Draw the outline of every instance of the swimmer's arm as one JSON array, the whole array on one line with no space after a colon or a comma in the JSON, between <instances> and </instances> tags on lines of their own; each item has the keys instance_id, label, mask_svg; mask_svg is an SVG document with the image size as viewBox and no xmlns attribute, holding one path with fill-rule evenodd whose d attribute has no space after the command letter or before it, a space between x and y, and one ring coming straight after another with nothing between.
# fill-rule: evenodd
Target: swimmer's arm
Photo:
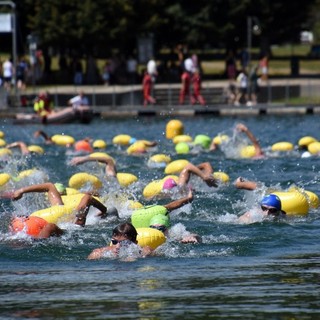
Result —
<instances>
[{"instance_id":1,"label":"swimmer's arm","mask_svg":"<svg viewBox=\"0 0 320 320\"><path fill-rule=\"evenodd\" d=\"M52 141L50 136L48 136L48 134L41 130L36 131L34 133L34 137L38 137L41 136L45 139L46 143L51 143Z\"/></svg>"},{"instance_id":2,"label":"swimmer's arm","mask_svg":"<svg viewBox=\"0 0 320 320\"><path fill-rule=\"evenodd\" d=\"M242 177L238 177L234 184L236 188L241 189L249 190L253 190L257 189L257 183L253 181L245 180Z\"/></svg>"},{"instance_id":3,"label":"swimmer's arm","mask_svg":"<svg viewBox=\"0 0 320 320\"><path fill-rule=\"evenodd\" d=\"M263 152L260 145L258 141L251 131L244 125L240 123L241 124L238 124L236 128L238 131L246 133L246 134L252 143L255 149L255 156L258 156L263 155Z\"/></svg>"},{"instance_id":4,"label":"swimmer's arm","mask_svg":"<svg viewBox=\"0 0 320 320\"><path fill-rule=\"evenodd\" d=\"M110 251L111 251L112 247L108 246L106 247L98 248L93 250L89 255L87 258L89 260L93 260L100 259L103 255L105 252Z\"/></svg>"},{"instance_id":5,"label":"swimmer's arm","mask_svg":"<svg viewBox=\"0 0 320 320\"><path fill-rule=\"evenodd\" d=\"M117 173L116 168L114 162L111 158L101 157L96 157L85 156L81 157L77 157L73 158L70 162L71 165L77 165L82 164L88 162L96 161L100 163L106 164L106 174L109 176L116 176Z\"/></svg>"},{"instance_id":6,"label":"swimmer's arm","mask_svg":"<svg viewBox=\"0 0 320 320\"><path fill-rule=\"evenodd\" d=\"M48 192L48 198L52 206L53 205L63 205L63 202L61 196L54 185L55 184L49 183L45 183L41 184L33 185L30 186L21 188L13 192L12 200L18 200L22 198L23 194L28 193L37 192L41 193L44 192Z\"/></svg>"},{"instance_id":7,"label":"swimmer's arm","mask_svg":"<svg viewBox=\"0 0 320 320\"><path fill-rule=\"evenodd\" d=\"M193 197L192 190L189 190L189 194L185 197L181 198L169 203L169 204L163 206L169 211L170 212L183 206L186 204L191 203L193 201Z\"/></svg>"},{"instance_id":8,"label":"swimmer's arm","mask_svg":"<svg viewBox=\"0 0 320 320\"><path fill-rule=\"evenodd\" d=\"M251 223L251 216L250 212L247 212L238 218L238 222L243 224L247 224Z\"/></svg>"},{"instance_id":9,"label":"swimmer's arm","mask_svg":"<svg viewBox=\"0 0 320 320\"><path fill-rule=\"evenodd\" d=\"M152 255L154 251L151 247L147 246L145 246L144 248L143 246L141 253L142 257L144 257Z\"/></svg>"},{"instance_id":10,"label":"swimmer's arm","mask_svg":"<svg viewBox=\"0 0 320 320\"><path fill-rule=\"evenodd\" d=\"M19 147L22 154L28 154L30 153L27 146L24 142L18 141L13 143L12 143L6 146L6 148L7 148L11 149L9 148Z\"/></svg>"},{"instance_id":11,"label":"swimmer's arm","mask_svg":"<svg viewBox=\"0 0 320 320\"><path fill-rule=\"evenodd\" d=\"M107 213L107 208L99 201L93 197L89 194L85 194L82 198L79 204L76 209L77 213L75 222L74 223L78 225L83 226L85 225L87 215L91 206L93 206L99 210L101 211L98 215L106 217Z\"/></svg>"}]
</instances>

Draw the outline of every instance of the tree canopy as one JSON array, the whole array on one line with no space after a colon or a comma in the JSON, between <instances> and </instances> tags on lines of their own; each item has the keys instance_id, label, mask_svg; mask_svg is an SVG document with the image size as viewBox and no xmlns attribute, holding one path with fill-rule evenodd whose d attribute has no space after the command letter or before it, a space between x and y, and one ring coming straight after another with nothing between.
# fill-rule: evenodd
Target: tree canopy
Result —
<instances>
[{"instance_id":1,"label":"tree canopy","mask_svg":"<svg viewBox=\"0 0 320 320\"><path fill-rule=\"evenodd\" d=\"M320 0L304 0L303 5L299 2L290 2L279 0L244 0L240 1L232 0L200 0L194 1L182 0L69 0L19 0L16 4L17 17L19 29L19 48L26 48L28 34L33 34L38 37L40 47L52 48L56 52L63 52L80 55L91 54L102 57L107 57L114 51L130 54L136 50L137 39L142 36L153 36L156 52L164 48L172 49L179 43L187 44L190 48L199 50L211 48L229 48L245 46L247 42L247 17L255 17L261 27L261 35L251 37L255 46L298 42L300 30L318 30L319 23L315 13L320 6Z\"/></svg>"}]
</instances>

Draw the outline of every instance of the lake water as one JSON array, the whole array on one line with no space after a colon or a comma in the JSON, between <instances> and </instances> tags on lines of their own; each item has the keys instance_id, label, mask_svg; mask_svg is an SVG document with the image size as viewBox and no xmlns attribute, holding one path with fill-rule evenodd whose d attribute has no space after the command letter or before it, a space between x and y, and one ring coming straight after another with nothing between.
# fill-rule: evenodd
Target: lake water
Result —
<instances>
[{"instance_id":1,"label":"lake water","mask_svg":"<svg viewBox=\"0 0 320 320\"><path fill-rule=\"evenodd\" d=\"M95 119L90 125L20 126L12 125L11 120L0 120L0 130L5 131L7 143L19 140L42 146L47 153L43 156L35 155L25 158L17 154L9 163L1 162L2 172L13 172L36 167L45 172L51 181L58 181L67 184L71 174L85 170L90 171L91 166L70 167L67 162L76 154L62 147L45 145L41 139L33 137L33 131L42 129L50 134L63 133L71 135L76 139L87 137L108 141L106 152L116 159L118 171L134 173L140 180L128 189L120 191L106 188L104 192L111 195L108 202L118 206L124 194L129 194L141 202L148 203L141 195L144 186L153 179L164 177L163 168L149 169L146 163L150 155L138 156L127 156L124 149L117 148L110 143L115 135L125 133L140 139L156 140L159 144L154 153L170 154L173 160L185 158L195 163L209 161L216 171L223 171L229 175L231 184L211 190L196 179L192 182L197 190L193 203L172 213L171 223L178 231L184 228L197 233L202 237L203 243L185 245L172 241L166 243L159 251L159 255L126 262L116 259L105 259L90 262L86 259L91 250L109 243L112 229L118 222L111 218L99 223L92 223L83 229L68 225L64 237L37 241L10 235L7 230L10 217L15 212L31 213L42 205L40 196L29 195L14 203L1 199L0 245L0 319L224 319L319 319L320 315L320 209L311 209L307 216L292 218L282 222L265 221L247 225L237 223L237 217L259 201L258 194L235 189L232 183L239 176L261 181L267 186L285 188L295 184L319 195L320 157L301 158L298 151L257 160L229 158L222 152L201 152L185 155L177 155L171 142L164 137L167 119L149 117L136 119L106 120ZM200 133L215 137L219 132L232 136L235 123L244 122L259 139L264 149L279 141L289 141L296 145L301 137L309 135L319 138L319 127L320 119L318 115L299 116L268 116L241 118L228 117L224 118L210 117L182 118L186 133L193 137ZM129 217L127 212L120 212L124 220Z\"/></svg>"}]
</instances>

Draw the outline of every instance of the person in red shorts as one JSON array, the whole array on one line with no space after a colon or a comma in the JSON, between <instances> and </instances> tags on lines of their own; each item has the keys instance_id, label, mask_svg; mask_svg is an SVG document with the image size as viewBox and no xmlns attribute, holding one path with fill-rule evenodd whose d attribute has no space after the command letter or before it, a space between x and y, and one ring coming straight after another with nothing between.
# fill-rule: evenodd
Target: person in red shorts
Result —
<instances>
[{"instance_id":1,"label":"person in red shorts","mask_svg":"<svg viewBox=\"0 0 320 320\"><path fill-rule=\"evenodd\" d=\"M192 96L192 104L199 103L202 105L204 105L207 103L201 94L201 77L198 69L195 69L195 70L192 76L193 93Z\"/></svg>"},{"instance_id":2,"label":"person in red shorts","mask_svg":"<svg viewBox=\"0 0 320 320\"><path fill-rule=\"evenodd\" d=\"M143 86L143 105L146 106L150 103L155 105L156 101L151 95L152 87L152 78L150 74L145 70L142 84Z\"/></svg>"}]
</instances>

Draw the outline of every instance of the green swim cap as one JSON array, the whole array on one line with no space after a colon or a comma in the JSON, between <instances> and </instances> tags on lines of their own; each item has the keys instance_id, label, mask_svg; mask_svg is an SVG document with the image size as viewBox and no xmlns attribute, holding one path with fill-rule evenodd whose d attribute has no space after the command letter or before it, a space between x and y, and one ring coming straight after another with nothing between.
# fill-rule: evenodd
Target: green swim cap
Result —
<instances>
[{"instance_id":1,"label":"green swim cap","mask_svg":"<svg viewBox=\"0 0 320 320\"><path fill-rule=\"evenodd\" d=\"M157 225L162 225L168 228L170 227L170 219L168 215L158 214L151 218L150 222L150 226Z\"/></svg>"},{"instance_id":2,"label":"green swim cap","mask_svg":"<svg viewBox=\"0 0 320 320\"><path fill-rule=\"evenodd\" d=\"M65 186L61 183L56 183L54 184L56 188L60 194L66 194L66 190Z\"/></svg>"}]
</instances>

